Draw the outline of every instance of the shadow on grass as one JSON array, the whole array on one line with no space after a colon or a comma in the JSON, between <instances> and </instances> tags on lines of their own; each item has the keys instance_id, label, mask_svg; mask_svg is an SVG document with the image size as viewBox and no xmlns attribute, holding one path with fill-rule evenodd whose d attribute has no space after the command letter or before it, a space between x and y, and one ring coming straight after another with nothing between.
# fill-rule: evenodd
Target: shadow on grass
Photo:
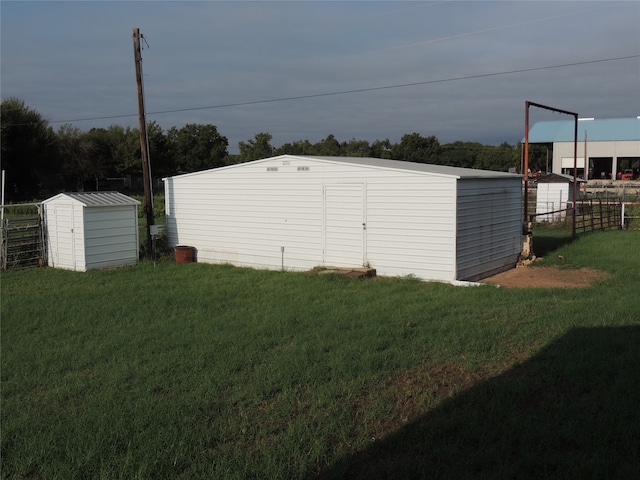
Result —
<instances>
[{"instance_id":1,"label":"shadow on grass","mask_svg":"<svg viewBox=\"0 0 640 480\"><path fill-rule=\"evenodd\" d=\"M572 230L570 225L560 224L560 226L554 225L548 226L536 224L533 229L533 250L537 257L541 257L547 255L548 253L572 242Z\"/></svg>"},{"instance_id":2,"label":"shadow on grass","mask_svg":"<svg viewBox=\"0 0 640 480\"><path fill-rule=\"evenodd\" d=\"M640 327L580 328L572 330L527 361L499 376L483 382L454 398L447 400L434 410L381 441L374 443L364 451L343 460L320 475L320 479L502 478L622 478L637 478L640 467Z\"/></svg>"}]
</instances>

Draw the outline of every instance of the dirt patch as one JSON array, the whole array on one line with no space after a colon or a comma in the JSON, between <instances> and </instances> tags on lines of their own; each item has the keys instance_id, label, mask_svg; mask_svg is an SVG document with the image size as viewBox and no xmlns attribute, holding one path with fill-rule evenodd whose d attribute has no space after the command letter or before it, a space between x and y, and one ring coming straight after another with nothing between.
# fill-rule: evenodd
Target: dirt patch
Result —
<instances>
[{"instance_id":1,"label":"dirt patch","mask_svg":"<svg viewBox=\"0 0 640 480\"><path fill-rule=\"evenodd\" d=\"M575 269L561 269L556 266L550 266L548 267L518 267L485 279L481 281L482 283L493 284L508 288L585 288L591 286L593 282L606 278L608 274L602 271L585 268Z\"/></svg>"}]
</instances>

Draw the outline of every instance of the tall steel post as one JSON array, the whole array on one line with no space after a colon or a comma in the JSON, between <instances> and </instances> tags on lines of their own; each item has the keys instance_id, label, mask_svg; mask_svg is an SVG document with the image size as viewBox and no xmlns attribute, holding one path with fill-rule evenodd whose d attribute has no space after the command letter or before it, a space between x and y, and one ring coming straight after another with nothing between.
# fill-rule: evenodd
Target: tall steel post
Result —
<instances>
[{"instance_id":1,"label":"tall steel post","mask_svg":"<svg viewBox=\"0 0 640 480\"><path fill-rule=\"evenodd\" d=\"M523 230L524 232L528 222L528 192L529 148L529 108L530 102L526 100L525 105L525 133L524 156L523 162L524 164L522 173L524 174L524 207Z\"/></svg>"},{"instance_id":2,"label":"tall steel post","mask_svg":"<svg viewBox=\"0 0 640 480\"><path fill-rule=\"evenodd\" d=\"M576 235L576 223L577 201L577 155L578 133L578 113L568 111L549 106L528 101L525 101L525 108L526 112L525 117L525 185L527 184L528 176L528 149L529 139L528 135L529 125L529 109L531 106L563 114L574 116L574 166L573 170L574 174L573 197L573 206L572 239L574 239ZM525 217L526 219L527 197L525 192Z\"/></svg>"}]
</instances>

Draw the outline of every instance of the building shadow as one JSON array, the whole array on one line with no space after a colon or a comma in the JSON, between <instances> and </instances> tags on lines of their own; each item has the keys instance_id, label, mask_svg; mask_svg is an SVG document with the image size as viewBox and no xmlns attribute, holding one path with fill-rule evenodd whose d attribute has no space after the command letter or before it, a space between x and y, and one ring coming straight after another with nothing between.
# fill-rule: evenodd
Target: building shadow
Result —
<instances>
[{"instance_id":1,"label":"building shadow","mask_svg":"<svg viewBox=\"0 0 640 480\"><path fill-rule=\"evenodd\" d=\"M545 256L563 246L569 244L573 241L571 228L557 231L552 234L549 234L543 231L536 230L534 226L533 243L533 250L537 257L541 257ZM563 233L560 235L557 233L559 232Z\"/></svg>"},{"instance_id":2,"label":"building shadow","mask_svg":"<svg viewBox=\"0 0 640 480\"><path fill-rule=\"evenodd\" d=\"M575 328L549 345L527 361L444 402L427 414L380 441L371 444L366 450L343 459L314 478L328 479L473 479L477 478L518 479L542 478L583 479L640 478L640 326L613 328Z\"/></svg>"}]
</instances>

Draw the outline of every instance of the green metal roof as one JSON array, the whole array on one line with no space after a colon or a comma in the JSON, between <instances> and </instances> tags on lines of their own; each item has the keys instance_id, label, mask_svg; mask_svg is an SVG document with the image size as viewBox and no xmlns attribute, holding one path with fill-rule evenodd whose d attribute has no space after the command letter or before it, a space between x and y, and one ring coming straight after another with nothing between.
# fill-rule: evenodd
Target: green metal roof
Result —
<instances>
[{"instance_id":1,"label":"green metal roof","mask_svg":"<svg viewBox=\"0 0 640 480\"><path fill-rule=\"evenodd\" d=\"M640 141L640 117L633 118L591 119L583 119L578 121L578 140L584 140L585 130L587 133L587 141ZM545 121L536 123L529 129L529 143L539 143L570 142L574 140L574 120L561 120L559 121Z\"/></svg>"}]
</instances>

